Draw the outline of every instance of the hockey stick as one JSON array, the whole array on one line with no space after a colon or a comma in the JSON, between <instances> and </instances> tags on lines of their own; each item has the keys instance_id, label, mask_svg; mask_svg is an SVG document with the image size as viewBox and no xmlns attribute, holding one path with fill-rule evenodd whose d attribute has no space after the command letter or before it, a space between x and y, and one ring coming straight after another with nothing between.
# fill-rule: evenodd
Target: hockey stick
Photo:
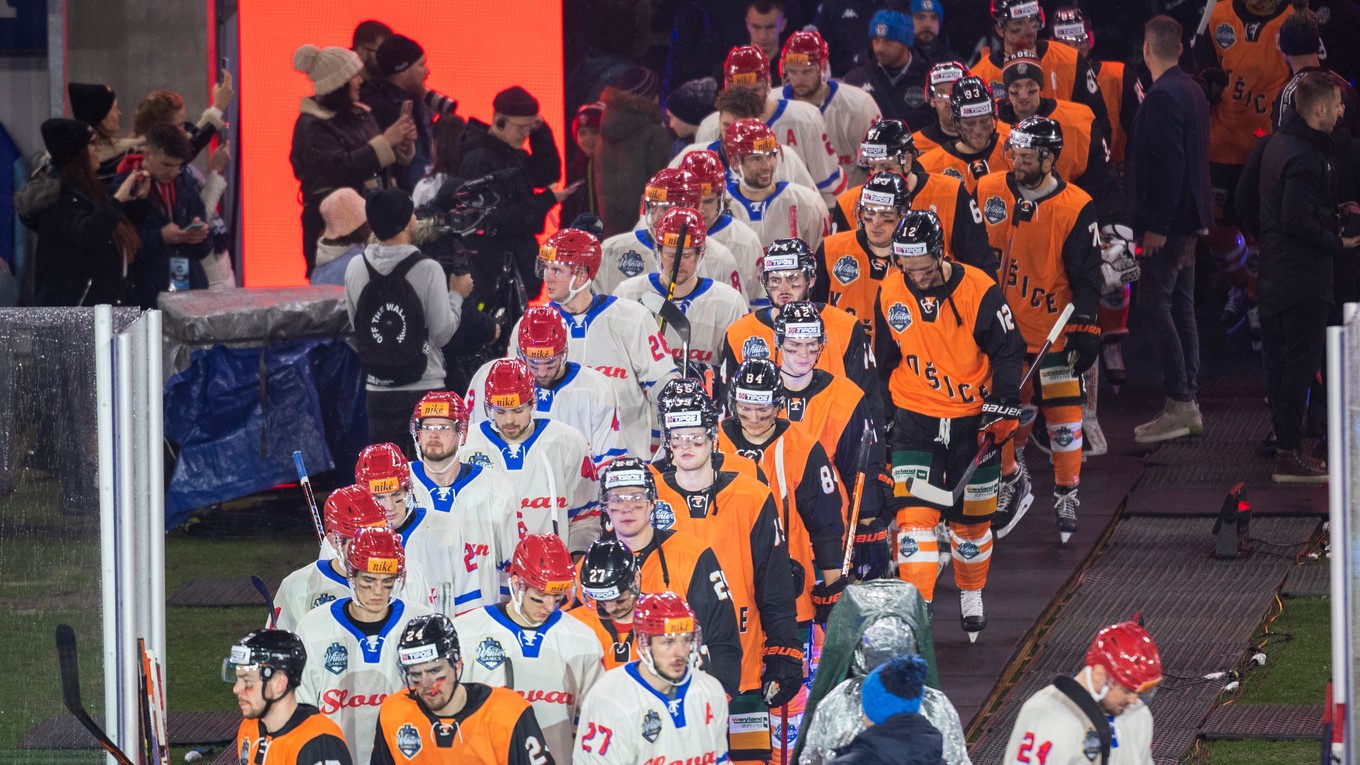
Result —
<instances>
[{"instance_id":1,"label":"hockey stick","mask_svg":"<svg viewBox=\"0 0 1360 765\"><path fill-rule=\"evenodd\" d=\"M668 289L665 302L673 301L680 263L683 255L689 231L689 223L683 223L681 227L671 268L670 268ZM663 315L660 329L664 332L666 320ZM658 242L658 248L664 247L664 242Z\"/></svg>"},{"instance_id":2,"label":"hockey stick","mask_svg":"<svg viewBox=\"0 0 1360 765\"><path fill-rule=\"evenodd\" d=\"M846 543L845 552L841 569L841 577L847 577L851 568L856 530L858 524L867 472L869 468L868 462L870 445L876 438L873 430L866 420L859 447L857 457L857 472L853 491L851 511L846 529Z\"/></svg>"},{"instance_id":3,"label":"hockey stick","mask_svg":"<svg viewBox=\"0 0 1360 765\"><path fill-rule=\"evenodd\" d=\"M917 480L915 476L906 477L906 489L912 496L933 505L944 507L950 507L957 503L964 493L967 484L982 461L988 457L993 449L1000 448L1015 436L1014 431L1000 442L995 442L990 433L986 435L974 458L959 480L953 491L933 486L924 480ZM1022 390L1029 384L1036 372L1044 356L1056 341L1057 337L1061 334L1074 310L1074 305L1068 304L1060 315L1043 344L1036 354L1035 359L1023 376L1018 387Z\"/></svg>"},{"instance_id":4,"label":"hockey stick","mask_svg":"<svg viewBox=\"0 0 1360 765\"><path fill-rule=\"evenodd\" d=\"M302 452L298 450L293 452L293 458L296 470L314 525L319 541L324 543L325 539L324 525L304 462Z\"/></svg>"},{"instance_id":5,"label":"hockey stick","mask_svg":"<svg viewBox=\"0 0 1360 765\"><path fill-rule=\"evenodd\" d=\"M680 371L682 377L688 377L688 362L691 345L691 324L688 318L676 303L670 300L662 300L657 293L646 293L640 298L643 305L661 318L661 324L663 328L668 324L681 339L682 353Z\"/></svg>"},{"instance_id":6,"label":"hockey stick","mask_svg":"<svg viewBox=\"0 0 1360 765\"><path fill-rule=\"evenodd\" d=\"M265 582L257 575L252 575L250 578L252 584L261 595L268 609L268 618L266 622L266 628L275 628L277 613L274 598L270 592Z\"/></svg>"},{"instance_id":7,"label":"hockey stick","mask_svg":"<svg viewBox=\"0 0 1360 765\"><path fill-rule=\"evenodd\" d=\"M69 625L61 624L56 627L55 637L62 688L63 703L68 710L96 740L102 748L121 765L136 765L125 753L124 754L90 716L84 707L81 698L76 640L74 631Z\"/></svg>"},{"instance_id":8,"label":"hockey stick","mask_svg":"<svg viewBox=\"0 0 1360 765\"><path fill-rule=\"evenodd\" d=\"M138 650L140 654L139 671L140 709L142 721L143 752L147 765L163 765L168 762L168 753L165 728L163 688L159 681L161 668L153 652L148 649L143 638L137 638Z\"/></svg>"}]
</instances>

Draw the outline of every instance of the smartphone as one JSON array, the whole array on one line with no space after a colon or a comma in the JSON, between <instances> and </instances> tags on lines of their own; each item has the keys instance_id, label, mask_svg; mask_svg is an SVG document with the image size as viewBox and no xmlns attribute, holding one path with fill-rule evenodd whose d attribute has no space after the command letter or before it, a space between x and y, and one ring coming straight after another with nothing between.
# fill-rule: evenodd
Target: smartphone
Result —
<instances>
[{"instance_id":1,"label":"smartphone","mask_svg":"<svg viewBox=\"0 0 1360 765\"><path fill-rule=\"evenodd\" d=\"M402 102L401 111L402 117L408 118L412 116L413 110L413 102L409 100Z\"/></svg>"},{"instance_id":2,"label":"smartphone","mask_svg":"<svg viewBox=\"0 0 1360 765\"><path fill-rule=\"evenodd\" d=\"M194 231L206 228L207 224L201 221L190 223L190 224L184 227L184 231Z\"/></svg>"}]
</instances>

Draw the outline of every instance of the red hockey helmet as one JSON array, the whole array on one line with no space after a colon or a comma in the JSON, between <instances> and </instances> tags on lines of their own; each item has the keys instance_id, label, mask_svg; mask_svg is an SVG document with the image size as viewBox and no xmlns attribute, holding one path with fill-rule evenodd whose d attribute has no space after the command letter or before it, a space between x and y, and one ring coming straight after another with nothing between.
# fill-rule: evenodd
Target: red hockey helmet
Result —
<instances>
[{"instance_id":1,"label":"red hockey helmet","mask_svg":"<svg viewBox=\"0 0 1360 765\"><path fill-rule=\"evenodd\" d=\"M702 253L706 243L706 227L699 210L688 207L672 207L665 212L657 225L655 239L657 247L676 247L679 243L680 232L685 225L689 226L683 246L687 249L696 248Z\"/></svg>"},{"instance_id":2,"label":"red hockey helmet","mask_svg":"<svg viewBox=\"0 0 1360 765\"><path fill-rule=\"evenodd\" d=\"M786 41L780 55L780 72L782 77L787 77L785 70L787 66L796 66L817 65L821 70L824 82L829 76L829 53L827 45L823 38L816 31L796 31Z\"/></svg>"},{"instance_id":3,"label":"red hockey helmet","mask_svg":"<svg viewBox=\"0 0 1360 765\"><path fill-rule=\"evenodd\" d=\"M527 404L534 404L536 396L536 385L531 371L525 361L517 359L499 359L493 362L488 372L484 387L483 403L489 418L493 408L502 409L514 409Z\"/></svg>"},{"instance_id":4,"label":"red hockey helmet","mask_svg":"<svg viewBox=\"0 0 1360 765\"><path fill-rule=\"evenodd\" d=\"M360 573L405 576L405 553L400 535L389 527L361 527L351 540L346 557L347 571L351 579Z\"/></svg>"},{"instance_id":5,"label":"red hockey helmet","mask_svg":"<svg viewBox=\"0 0 1360 765\"><path fill-rule=\"evenodd\" d=\"M510 567L511 575L518 577L528 585L549 595L562 596L569 595L574 587L575 568L570 555L561 538L553 534L532 534L521 539L514 552Z\"/></svg>"},{"instance_id":6,"label":"red hockey helmet","mask_svg":"<svg viewBox=\"0 0 1360 765\"><path fill-rule=\"evenodd\" d=\"M739 168L742 158L748 155L760 153L778 155L779 146L774 133L769 126L759 119L747 118L733 121L726 129L723 139L723 146L734 168Z\"/></svg>"},{"instance_id":7,"label":"red hockey helmet","mask_svg":"<svg viewBox=\"0 0 1360 765\"><path fill-rule=\"evenodd\" d=\"M549 237L540 247L538 260L540 264L547 263L561 263L569 266L584 268L588 279L593 280L597 274L602 260L601 246L598 239L588 232L570 228L563 228Z\"/></svg>"},{"instance_id":8,"label":"red hockey helmet","mask_svg":"<svg viewBox=\"0 0 1360 765\"><path fill-rule=\"evenodd\" d=\"M769 62L764 52L758 46L737 46L730 50L724 65L724 88L739 87L768 89L770 80L770 69Z\"/></svg>"},{"instance_id":9,"label":"red hockey helmet","mask_svg":"<svg viewBox=\"0 0 1360 765\"><path fill-rule=\"evenodd\" d=\"M568 331L565 321L558 310L550 306L532 306L526 310L521 320L517 333L517 341L520 357L526 360L545 360L567 353Z\"/></svg>"},{"instance_id":10,"label":"red hockey helmet","mask_svg":"<svg viewBox=\"0 0 1360 765\"><path fill-rule=\"evenodd\" d=\"M413 410L410 428L414 440L424 418L442 418L455 420L460 444L464 442L470 419L465 402L455 393L448 391L431 391L421 398Z\"/></svg>"},{"instance_id":11,"label":"red hockey helmet","mask_svg":"<svg viewBox=\"0 0 1360 765\"><path fill-rule=\"evenodd\" d=\"M647 183L644 190L641 213L645 216L674 207L698 208L704 194L699 177L683 168L664 168L655 174Z\"/></svg>"},{"instance_id":12,"label":"red hockey helmet","mask_svg":"<svg viewBox=\"0 0 1360 765\"><path fill-rule=\"evenodd\" d=\"M689 667L697 666L699 662L699 652L702 645L701 629L694 611L679 595L669 591L645 594L638 600L633 617L633 631L640 658L654 674L672 685L682 685L690 678L690 668L679 678L673 679L659 671L651 654L650 638L671 635L691 635Z\"/></svg>"},{"instance_id":13,"label":"red hockey helmet","mask_svg":"<svg viewBox=\"0 0 1360 765\"><path fill-rule=\"evenodd\" d=\"M370 495L385 494L410 488L410 475L409 464L403 453L396 445L389 443L380 443L365 447L359 456L355 470L355 483L367 491Z\"/></svg>"},{"instance_id":14,"label":"red hockey helmet","mask_svg":"<svg viewBox=\"0 0 1360 765\"><path fill-rule=\"evenodd\" d=\"M721 158L716 152L705 149L686 153L681 162L680 168L693 174L698 178L701 195L706 196L713 194L723 196L727 181L727 169Z\"/></svg>"},{"instance_id":15,"label":"red hockey helmet","mask_svg":"<svg viewBox=\"0 0 1360 765\"><path fill-rule=\"evenodd\" d=\"M387 526L387 520L384 508L376 502L362 486L350 485L332 492L326 500L323 515L324 526L327 536L343 540L352 539L360 528L375 526Z\"/></svg>"},{"instance_id":16,"label":"red hockey helmet","mask_svg":"<svg viewBox=\"0 0 1360 765\"><path fill-rule=\"evenodd\" d=\"M1145 695L1163 679L1160 655L1154 641L1144 628L1135 622L1128 621L1106 627L1098 632L1089 649L1085 661L1086 666L1104 668L1112 681L1129 690Z\"/></svg>"}]
</instances>

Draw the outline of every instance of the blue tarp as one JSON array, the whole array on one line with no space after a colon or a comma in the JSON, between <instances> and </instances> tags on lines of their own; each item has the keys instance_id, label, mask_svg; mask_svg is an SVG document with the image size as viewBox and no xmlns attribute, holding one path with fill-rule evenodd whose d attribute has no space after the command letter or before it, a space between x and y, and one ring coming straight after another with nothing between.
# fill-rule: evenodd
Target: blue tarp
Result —
<instances>
[{"instance_id":1,"label":"blue tarp","mask_svg":"<svg viewBox=\"0 0 1360 765\"><path fill-rule=\"evenodd\" d=\"M182 525L192 510L246 496L297 479L291 453L300 449L312 476L335 468L350 474L360 450L368 443L363 379L356 354L345 342L336 340L306 340L258 348L231 349L221 345L194 353L189 367L166 382L164 396L165 437L180 450L166 495L166 529ZM261 372L266 380L262 396Z\"/></svg>"}]
</instances>

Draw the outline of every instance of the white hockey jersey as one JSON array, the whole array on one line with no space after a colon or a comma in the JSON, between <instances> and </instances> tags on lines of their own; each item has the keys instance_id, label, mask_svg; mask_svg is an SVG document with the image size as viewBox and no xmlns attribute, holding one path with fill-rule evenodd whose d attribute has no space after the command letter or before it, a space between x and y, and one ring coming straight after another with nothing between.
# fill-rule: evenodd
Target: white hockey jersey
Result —
<instances>
[{"instance_id":1,"label":"white hockey jersey","mask_svg":"<svg viewBox=\"0 0 1360 765\"><path fill-rule=\"evenodd\" d=\"M603 656L602 649L591 628L559 610L555 612L536 630L521 628L503 610L509 606L491 606L459 616L454 622L462 649L464 668L462 682L478 682L514 690L531 702L549 749L557 763L570 763L576 721L583 700L603 674Z\"/></svg>"},{"instance_id":2,"label":"white hockey jersey","mask_svg":"<svg viewBox=\"0 0 1360 765\"><path fill-rule=\"evenodd\" d=\"M747 224L756 234L763 247L767 247L776 239L798 236L815 252L821 245L829 220L828 208L821 197L793 184L781 182L775 184L776 190L770 197L758 202L746 198L741 192L739 183L729 184L730 211L734 218Z\"/></svg>"},{"instance_id":3,"label":"white hockey jersey","mask_svg":"<svg viewBox=\"0 0 1360 765\"><path fill-rule=\"evenodd\" d=\"M388 617L375 636L365 636L344 611L351 599L347 597L308 612L299 622L296 633L304 644L308 657L297 693L298 702L316 706L339 725L356 763L369 763L381 704L389 694L404 688L397 657L399 638L412 618L430 613L429 609L397 599L393 603Z\"/></svg>"},{"instance_id":4,"label":"white hockey jersey","mask_svg":"<svg viewBox=\"0 0 1360 765\"><path fill-rule=\"evenodd\" d=\"M301 618L313 609L353 595L348 579L343 575L336 572L330 560L322 558L289 574L282 582L275 596L275 611L274 628L295 632ZM408 602L412 602L431 607L433 589L408 558L408 567L403 584L394 590L393 596Z\"/></svg>"},{"instance_id":5,"label":"white hockey jersey","mask_svg":"<svg viewBox=\"0 0 1360 765\"><path fill-rule=\"evenodd\" d=\"M764 251L759 238L749 225L735 219L730 212L724 212L707 231L709 243L719 242L731 251L742 279L743 293L752 309L769 306L769 299L761 278L759 263Z\"/></svg>"},{"instance_id":6,"label":"white hockey jersey","mask_svg":"<svg viewBox=\"0 0 1360 765\"><path fill-rule=\"evenodd\" d=\"M550 303L562 314L569 327L569 357L603 374L613 384L620 414L620 441L628 455L644 459L650 459L656 422L655 400L667 380L677 376L678 372L661 336L657 320L647 309L632 301L621 301L612 296L596 295L590 307L579 315L568 314L557 303ZM510 353L517 353L515 342L516 333L512 333Z\"/></svg>"},{"instance_id":7,"label":"white hockey jersey","mask_svg":"<svg viewBox=\"0 0 1360 765\"><path fill-rule=\"evenodd\" d=\"M615 392L609 380L593 369L568 360L564 375L552 389L538 387L536 411L547 418L570 426L586 437L597 469L625 453L619 437L619 415ZM477 403L493 360L484 365L474 374L465 398L471 423L476 424L488 420L485 408Z\"/></svg>"},{"instance_id":8,"label":"white hockey jersey","mask_svg":"<svg viewBox=\"0 0 1360 765\"><path fill-rule=\"evenodd\" d=\"M676 688L674 699L669 699L645 683L636 660L605 673L587 696L580 712L573 755L575 765L632 765L636 763L722 763L727 761L728 749L727 735L728 701L721 684L705 672L695 669L684 684Z\"/></svg>"},{"instance_id":9,"label":"white hockey jersey","mask_svg":"<svg viewBox=\"0 0 1360 765\"><path fill-rule=\"evenodd\" d=\"M799 154L781 145L781 155L773 176L773 181L787 181L804 187L813 192L817 192L816 184ZM692 143L682 149L671 161L669 166L674 169L679 167L685 155L693 151L704 150L714 151L726 160L720 141ZM730 183L738 180L728 166L727 181Z\"/></svg>"},{"instance_id":10,"label":"white hockey jersey","mask_svg":"<svg viewBox=\"0 0 1360 765\"><path fill-rule=\"evenodd\" d=\"M592 286L595 294L614 294L623 281L643 274L659 272L659 264L654 252L654 239L640 222L633 231L609 237L602 244L602 263ZM717 242L709 242L705 249L705 255L698 269L699 275L731 286L740 292L745 289L742 274L733 255L725 245Z\"/></svg>"},{"instance_id":11,"label":"white hockey jersey","mask_svg":"<svg viewBox=\"0 0 1360 765\"><path fill-rule=\"evenodd\" d=\"M1048 765L1088 765L1092 761L1091 750L1099 760L1100 742L1092 724L1078 706L1054 686L1050 685L1039 690L1024 703L1014 724L1002 763L1009 765L1044 761ZM1135 702L1120 716L1108 716L1112 734L1109 765L1152 765L1151 745L1153 730L1153 718L1146 704Z\"/></svg>"},{"instance_id":12,"label":"white hockey jersey","mask_svg":"<svg viewBox=\"0 0 1360 765\"><path fill-rule=\"evenodd\" d=\"M406 525L398 531L406 553L408 570L423 578L425 590L418 590L408 581L405 589L409 593L425 592L428 598L420 603L449 617L497 601L496 590L483 592L478 576L477 562L466 558L463 536L456 522L450 515L415 506Z\"/></svg>"},{"instance_id":13,"label":"white hockey jersey","mask_svg":"<svg viewBox=\"0 0 1360 765\"><path fill-rule=\"evenodd\" d=\"M747 313L747 303L736 290L710 279L700 278L692 292L686 297L673 300L691 322L691 344L689 352L689 361L715 371L721 362L727 328ZM655 293L664 299L668 288L659 274L646 274L629 279L620 285L615 294L618 298L639 301L648 292ZM671 326L665 328L666 342L674 354L683 353L681 339Z\"/></svg>"},{"instance_id":14,"label":"white hockey jersey","mask_svg":"<svg viewBox=\"0 0 1360 765\"><path fill-rule=\"evenodd\" d=\"M777 100L774 114L765 122L773 131L779 144L798 153L813 178L817 192L823 196L828 207L833 204L837 195L846 189L846 182L829 139L826 123L820 111L810 104L781 98ZM713 112L703 119L697 130L695 141L700 143L721 140L718 112Z\"/></svg>"},{"instance_id":15,"label":"white hockey jersey","mask_svg":"<svg viewBox=\"0 0 1360 765\"><path fill-rule=\"evenodd\" d=\"M862 185L866 179L866 173L858 167L859 147L864 135L872 125L880 119L880 111L873 97L859 87L832 80L827 82L828 92L826 100L817 106L824 119L830 144L835 152L839 165L846 178L846 188ZM792 86L786 84L783 88L772 92L775 97L793 100Z\"/></svg>"},{"instance_id":16,"label":"white hockey jersey","mask_svg":"<svg viewBox=\"0 0 1360 765\"><path fill-rule=\"evenodd\" d=\"M493 466L505 472L513 482L520 503L516 511L516 525L519 539L531 534L558 534L572 552L584 552L601 533L595 470L589 446L584 436L571 427L549 419L534 418L534 432L522 443L507 443L487 420L470 428L466 441L459 451L460 458L472 464Z\"/></svg>"},{"instance_id":17,"label":"white hockey jersey","mask_svg":"<svg viewBox=\"0 0 1360 765\"><path fill-rule=\"evenodd\" d=\"M503 576L519 538L517 526L518 508L518 493L507 475L496 468L461 462L457 476L449 487L438 486L426 473L422 461L411 462L412 487L411 500L418 507L427 509L437 516L446 515L459 529L463 547L457 564L475 575L476 585L484 605L499 600Z\"/></svg>"}]
</instances>

